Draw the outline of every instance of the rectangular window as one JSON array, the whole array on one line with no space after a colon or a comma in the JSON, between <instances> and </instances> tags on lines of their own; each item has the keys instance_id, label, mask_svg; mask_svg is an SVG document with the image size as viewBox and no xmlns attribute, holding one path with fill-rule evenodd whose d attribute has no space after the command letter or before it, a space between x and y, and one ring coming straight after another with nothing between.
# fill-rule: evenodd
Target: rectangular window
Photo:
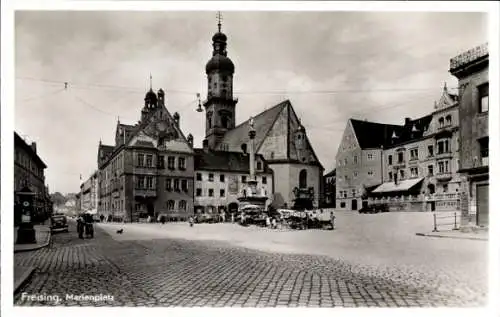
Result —
<instances>
[{"instance_id":1,"label":"rectangular window","mask_svg":"<svg viewBox=\"0 0 500 317\"><path fill-rule=\"evenodd\" d=\"M138 154L137 158L138 156L138 160L137 165L139 167L143 167L144 165L144 154Z\"/></svg>"},{"instance_id":2,"label":"rectangular window","mask_svg":"<svg viewBox=\"0 0 500 317\"><path fill-rule=\"evenodd\" d=\"M398 155L398 163L403 163L404 161L404 152L399 152Z\"/></svg>"},{"instance_id":3,"label":"rectangular window","mask_svg":"<svg viewBox=\"0 0 500 317\"><path fill-rule=\"evenodd\" d=\"M355 197L356 195L356 189L352 189L352 197Z\"/></svg>"},{"instance_id":4,"label":"rectangular window","mask_svg":"<svg viewBox=\"0 0 500 317\"><path fill-rule=\"evenodd\" d=\"M183 191L186 192L188 191L188 184L187 180L183 179L181 182L181 186Z\"/></svg>"},{"instance_id":5,"label":"rectangular window","mask_svg":"<svg viewBox=\"0 0 500 317\"><path fill-rule=\"evenodd\" d=\"M143 176L137 176L137 187L135 187L141 189L145 188L145 177Z\"/></svg>"},{"instance_id":6,"label":"rectangular window","mask_svg":"<svg viewBox=\"0 0 500 317\"><path fill-rule=\"evenodd\" d=\"M220 174L220 182L225 182L225 175L224 174Z\"/></svg>"},{"instance_id":7,"label":"rectangular window","mask_svg":"<svg viewBox=\"0 0 500 317\"><path fill-rule=\"evenodd\" d=\"M201 173L197 173L196 176L196 180L198 181L202 181L202 174Z\"/></svg>"},{"instance_id":8,"label":"rectangular window","mask_svg":"<svg viewBox=\"0 0 500 317\"><path fill-rule=\"evenodd\" d=\"M213 197L214 195L214 190L213 189L209 189L208 191L208 195L209 197Z\"/></svg>"},{"instance_id":9,"label":"rectangular window","mask_svg":"<svg viewBox=\"0 0 500 317\"><path fill-rule=\"evenodd\" d=\"M224 189L220 189L220 197L225 197L225 190Z\"/></svg>"},{"instance_id":10,"label":"rectangular window","mask_svg":"<svg viewBox=\"0 0 500 317\"><path fill-rule=\"evenodd\" d=\"M211 183L212 182L214 181L214 174L213 173L209 173L208 179Z\"/></svg>"},{"instance_id":11,"label":"rectangular window","mask_svg":"<svg viewBox=\"0 0 500 317\"><path fill-rule=\"evenodd\" d=\"M185 158L183 157L179 157L178 162L178 167L180 170L184 170L186 169L185 162Z\"/></svg>"},{"instance_id":12,"label":"rectangular window","mask_svg":"<svg viewBox=\"0 0 500 317\"><path fill-rule=\"evenodd\" d=\"M400 178L401 180L404 179L405 175L405 171L404 170L400 170Z\"/></svg>"},{"instance_id":13,"label":"rectangular window","mask_svg":"<svg viewBox=\"0 0 500 317\"><path fill-rule=\"evenodd\" d=\"M358 173L356 170L353 174L353 175L355 179L358 175Z\"/></svg>"},{"instance_id":14,"label":"rectangular window","mask_svg":"<svg viewBox=\"0 0 500 317\"><path fill-rule=\"evenodd\" d=\"M198 197L202 196L202 189L200 188L196 188L196 196Z\"/></svg>"},{"instance_id":15,"label":"rectangular window","mask_svg":"<svg viewBox=\"0 0 500 317\"><path fill-rule=\"evenodd\" d=\"M262 178L262 184L267 184L267 178L268 177L264 176Z\"/></svg>"},{"instance_id":16,"label":"rectangular window","mask_svg":"<svg viewBox=\"0 0 500 317\"><path fill-rule=\"evenodd\" d=\"M434 156L434 152L433 145L429 145L428 148L428 155L429 157L433 157Z\"/></svg>"},{"instance_id":17,"label":"rectangular window","mask_svg":"<svg viewBox=\"0 0 500 317\"><path fill-rule=\"evenodd\" d=\"M354 163L357 164L358 160L357 161L357 156L354 156Z\"/></svg>"},{"instance_id":18,"label":"rectangular window","mask_svg":"<svg viewBox=\"0 0 500 317\"><path fill-rule=\"evenodd\" d=\"M179 179L174 179L173 183L174 185L174 189L175 191L179 191Z\"/></svg>"},{"instance_id":19,"label":"rectangular window","mask_svg":"<svg viewBox=\"0 0 500 317\"><path fill-rule=\"evenodd\" d=\"M392 165L392 155L389 155L388 158L388 165Z\"/></svg>"},{"instance_id":20,"label":"rectangular window","mask_svg":"<svg viewBox=\"0 0 500 317\"><path fill-rule=\"evenodd\" d=\"M413 160L417 160L418 158L418 148L416 149L411 149L410 152L410 159Z\"/></svg>"},{"instance_id":21,"label":"rectangular window","mask_svg":"<svg viewBox=\"0 0 500 317\"><path fill-rule=\"evenodd\" d=\"M168 169L174 170L175 168L175 157L171 156L169 156L168 159Z\"/></svg>"},{"instance_id":22,"label":"rectangular window","mask_svg":"<svg viewBox=\"0 0 500 317\"><path fill-rule=\"evenodd\" d=\"M343 198L347 198L347 191L343 191Z\"/></svg>"},{"instance_id":23,"label":"rectangular window","mask_svg":"<svg viewBox=\"0 0 500 317\"><path fill-rule=\"evenodd\" d=\"M416 167L412 167L410 170L411 174L411 177L418 177L418 168Z\"/></svg>"},{"instance_id":24,"label":"rectangular window","mask_svg":"<svg viewBox=\"0 0 500 317\"><path fill-rule=\"evenodd\" d=\"M367 159L369 160L373 160L374 159L373 154L367 154Z\"/></svg>"},{"instance_id":25,"label":"rectangular window","mask_svg":"<svg viewBox=\"0 0 500 317\"><path fill-rule=\"evenodd\" d=\"M153 177L151 176L147 176L146 179L146 185L148 189L152 189L153 187Z\"/></svg>"},{"instance_id":26,"label":"rectangular window","mask_svg":"<svg viewBox=\"0 0 500 317\"><path fill-rule=\"evenodd\" d=\"M158 160L157 163L157 167L160 169L164 169L165 161L163 160L165 160L163 155L159 155L157 159Z\"/></svg>"},{"instance_id":27,"label":"rectangular window","mask_svg":"<svg viewBox=\"0 0 500 317\"><path fill-rule=\"evenodd\" d=\"M485 137L478 140L480 147L481 164L482 166L486 166L489 165L489 137Z\"/></svg>"},{"instance_id":28,"label":"rectangular window","mask_svg":"<svg viewBox=\"0 0 500 317\"><path fill-rule=\"evenodd\" d=\"M485 113L489 111L489 83L488 83L478 87L479 101L479 113Z\"/></svg>"},{"instance_id":29,"label":"rectangular window","mask_svg":"<svg viewBox=\"0 0 500 317\"><path fill-rule=\"evenodd\" d=\"M373 171L368 171L368 175L371 176L373 175Z\"/></svg>"},{"instance_id":30,"label":"rectangular window","mask_svg":"<svg viewBox=\"0 0 500 317\"><path fill-rule=\"evenodd\" d=\"M242 176L241 180L242 178L242 183L246 183L247 179L247 177L246 176Z\"/></svg>"},{"instance_id":31,"label":"rectangular window","mask_svg":"<svg viewBox=\"0 0 500 317\"><path fill-rule=\"evenodd\" d=\"M170 179L166 179L166 184L165 182L166 186L165 184L166 190L170 191L171 189L172 191L172 180Z\"/></svg>"},{"instance_id":32,"label":"rectangular window","mask_svg":"<svg viewBox=\"0 0 500 317\"><path fill-rule=\"evenodd\" d=\"M433 174L433 165L428 165L428 176L433 176L434 172Z\"/></svg>"},{"instance_id":33,"label":"rectangular window","mask_svg":"<svg viewBox=\"0 0 500 317\"><path fill-rule=\"evenodd\" d=\"M153 156L151 155L146 155L146 167L152 167L153 165Z\"/></svg>"},{"instance_id":34,"label":"rectangular window","mask_svg":"<svg viewBox=\"0 0 500 317\"><path fill-rule=\"evenodd\" d=\"M443 193L447 193L448 191L448 184L443 184Z\"/></svg>"}]
</instances>

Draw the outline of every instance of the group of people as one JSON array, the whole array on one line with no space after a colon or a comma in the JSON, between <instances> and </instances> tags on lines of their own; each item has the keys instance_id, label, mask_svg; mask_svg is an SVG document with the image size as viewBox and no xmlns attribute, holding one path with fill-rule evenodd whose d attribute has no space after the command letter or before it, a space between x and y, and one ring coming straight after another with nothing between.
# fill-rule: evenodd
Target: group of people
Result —
<instances>
[{"instance_id":1,"label":"group of people","mask_svg":"<svg viewBox=\"0 0 500 317\"><path fill-rule=\"evenodd\" d=\"M93 217L91 214L80 214L77 219L77 228L78 236L80 239L84 239L84 233L86 238L94 238Z\"/></svg>"}]
</instances>

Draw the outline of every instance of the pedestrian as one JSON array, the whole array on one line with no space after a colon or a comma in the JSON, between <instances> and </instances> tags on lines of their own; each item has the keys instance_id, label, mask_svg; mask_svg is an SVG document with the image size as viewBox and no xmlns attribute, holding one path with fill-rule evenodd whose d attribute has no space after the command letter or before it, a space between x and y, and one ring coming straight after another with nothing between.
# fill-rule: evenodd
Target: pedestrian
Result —
<instances>
[{"instance_id":1,"label":"pedestrian","mask_svg":"<svg viewBox=\"0 0 500 317\"><path fill-rule=\"evenodd\" d=\"M231 222L234 223L234 213L231 213Z\"/></svg>"},{"instance_id":2,"label":"pedestrian","mask_svg":"<svg viewBox=\"0 0 500 317\"><path fill-rule=\"evenodd\" d=\"M78 236L80 239L84 239L83 235L84 229L84 223L83 218L80 214L77 219L77 228Z\"/></svg>"},{"instance_id":3,"label":"pedestrian","mask_svg":"<svg viewBox=\"0 0 500 317\"><path fill-rule=\"evenodd\" d=\"M102 213L100 216L100 221L103 222L105 217L104 216Z\"/></svg>"},{"instance_id":4,"label":"pedestrian","mask_svg":"<svg viewBox=\"0 0 500 317\"><path fill-rule=\"evenodd\" d=\"M223 224L226 220L225 213L226 212L222 212L221 216Z\"/></svg>"},{"instance_id":5,"label":"pedestrian","mask_svg":"<svg viewBox=\"0 0 500 317\"><path fill-rule=\"evenodd\" d=\"M190 216L189 219L189 223L190 227L194 227L193 226L194 221L192 216Z\"/></svg>"},{"instance_id":6,"label":"pedestrian","mask_svg":"<svg viewBox=\"0 0 500 317\"><path fill-rule=\"evenodd\" d=\"M333 230L334 228L335 217L333 211L331 211L330 214L330 220L332 227Z\"/></svg>"},{"instance_id":7,"label":"pedestrian","mask_svg":"<svg viewBox=\"0 0 500 317\"><path fill-rule=\"evenodd\" d=\"M166 221L165 216L161 215L163 216L160 216L160 221L162 225L164 225Z\"/></svg>"},{"instance_id":8,"label":"pedestrian","mask_svg":"<svg viewBox=\"0 0 500 317\"><path fill-rule=\"evenodd\" d=\"M277 222L275 217L273 217L272 222L272 228L275 229L277 228Z\"/></svg>"},{"instance_id":9,"label":"pedestrian","mask_svg":"<svg viewBox=\"0 0 500 317\"><path fill-rule=\"evenodd\" d=\"M266 218L266 227L271 227L271 221L269 215L267 215Z\"/></svg>"}]
</instances>

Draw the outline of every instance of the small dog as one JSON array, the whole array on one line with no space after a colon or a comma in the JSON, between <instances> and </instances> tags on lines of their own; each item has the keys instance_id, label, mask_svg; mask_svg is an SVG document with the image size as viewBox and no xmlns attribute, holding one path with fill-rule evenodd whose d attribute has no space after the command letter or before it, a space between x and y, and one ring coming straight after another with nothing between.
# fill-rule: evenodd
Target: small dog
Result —
<instances>
[{"instance_id":1,"label":"small dog","mask_svg":"<svg viewBox=\"0 0 500 317\"><path fill-rule=\"evenodd\" d=\"M123 228L121 229L116 231L117 234L122 234L123 232Z\"/></svg>"}]
</instances>

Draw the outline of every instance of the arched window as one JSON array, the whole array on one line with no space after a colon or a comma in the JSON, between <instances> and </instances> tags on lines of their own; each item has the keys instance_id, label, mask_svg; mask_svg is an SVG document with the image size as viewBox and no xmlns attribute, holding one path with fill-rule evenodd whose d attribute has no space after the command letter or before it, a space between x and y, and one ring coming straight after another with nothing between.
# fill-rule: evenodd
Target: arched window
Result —
<instances>
[{"instance_id":1,"label":"arched window","mask_svg":"<svg viewBox=\"0 0 500 317\"><path fill-rule=\"evenodd\" d=\"M446 123L447 125L451 125L452 121L452 119L451 115L447 115L446 118Z\"/></svg>"},{"instance_id":2,"label":"arched window","mask_svg":"<svg viewBox=\"0 0 500 317\"><path fill-rule=\"evenodd\" d=\"M184 211L186 211L187 203L185 200L181 200L179 203L179 210Z\"/></svg>"},{"instance_id":3,"label":"arched window","mask_svg":"<svg viewBox=\"0 0 500 317\"><path fill-rule=\"evenodd\" d=\"M439 119L439 127L443 127L444 125L444 118L442 117L440 118Z\"/></svg>"},{"instance_id":4,"label":"arched window","mask_svg":"<svg viewBox=\"0 0 500 317\"><path fill-rule=\"evenodd\" d=\"M167 210L171 211L174 210L175 205L175 201L171 200L168 200L167 203Z\"/></svg>"},{"instance_id":5,"label":"arched window","mask_svg":"<svg viewBox=\"0 0 500 317\"><path fill-rule=\"evenodd\" d=\"M300 171L299 176L299 188L307 188L307 171L304 169Z\"/></svg>"},{"instance_id":6,"label":"arched window","mask_svg":"<svg viewBox=\"0 0 500 317\"><path fill-rule=\"evenodd\" d=\"M212 112L208 112L207 115L207 120L208 128L212 128Z\"/></svg>"}]
</instances>

